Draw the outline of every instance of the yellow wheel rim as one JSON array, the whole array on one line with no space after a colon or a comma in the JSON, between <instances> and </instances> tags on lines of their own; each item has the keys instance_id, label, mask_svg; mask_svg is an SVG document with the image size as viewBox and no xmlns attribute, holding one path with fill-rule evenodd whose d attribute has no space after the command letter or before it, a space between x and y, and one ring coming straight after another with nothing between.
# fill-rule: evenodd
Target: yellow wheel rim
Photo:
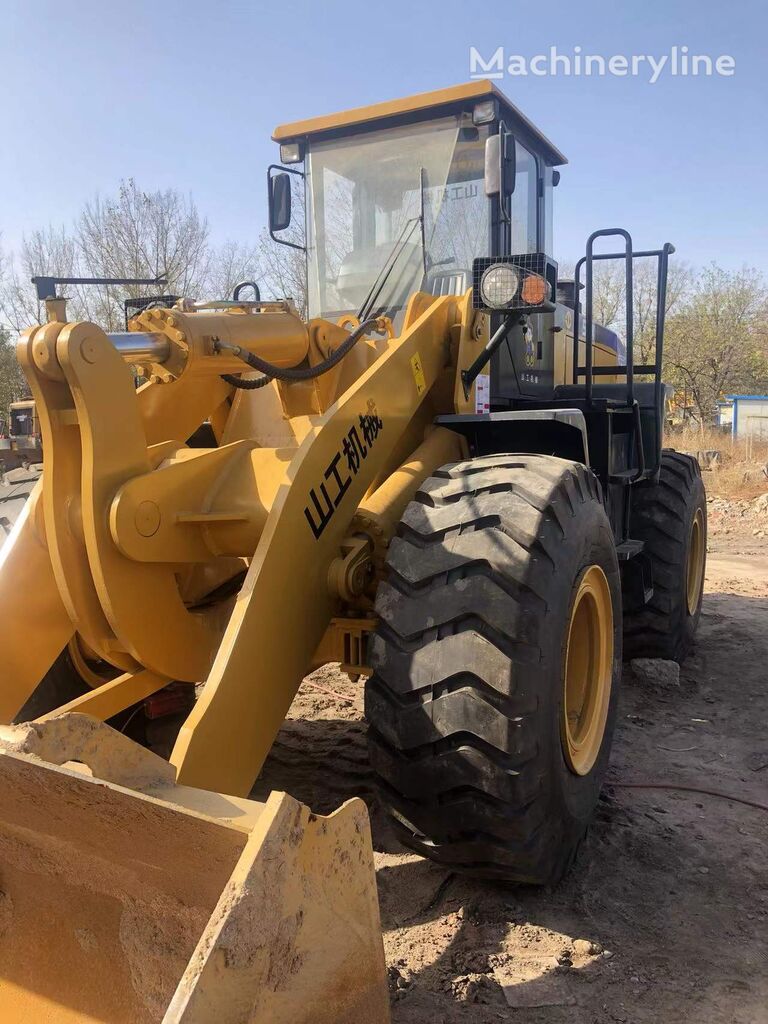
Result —
<instances>
[{"instance_id":1,"label":"yellow wheel rim","mask_svg":"<svg viewBox=\"0 0 768 1024\"><path fill-rule=\"evenodd\" d=\"M692 522L689 541L686 572L687 590L687 606L689 615L695 614L700 600L704 571L705 557L704 524L703 510L698 508Z\"/></svg>"},{"instance_id":2,"label":"yellow wheel rim","mask_svg":"<svg viewBox=\"0 0 768 1024\"><path fill-rule=\"evenodd\" d=\"M613 640L614 623L610 588L604 572L598 565L592 565L582 575L571 610L565 658L563 708L561 719L561 735L564 754L571 771L579 775L587 775L597 760L602 744L611 696L614 645Z\"/></svg>"}]
</instances>

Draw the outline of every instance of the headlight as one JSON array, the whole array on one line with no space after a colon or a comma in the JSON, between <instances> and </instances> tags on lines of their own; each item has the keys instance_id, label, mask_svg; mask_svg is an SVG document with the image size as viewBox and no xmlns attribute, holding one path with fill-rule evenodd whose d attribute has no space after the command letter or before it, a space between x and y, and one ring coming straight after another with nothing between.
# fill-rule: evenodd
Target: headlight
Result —
<instances>
[{"instance_id":1,"label":"headlight","mask_svg":"<svg viewBox=\"0 0 768 1024\"><path fill-rule=\"evenodd\" d=\"M508 264L495 264L487 268L482 276L480 290L483 301L490 308L505 308L512 302L519 288L520 280L518 271L512 266Z\"/></svg>"},{"instance_id":2,"label":"headlight","mask_svg":"<svg viewBox=\"0 0 768 1024\"><path fill-rule=\"evenodd\" d=\"M482 101L476 104L473 109L472 119L474 125L482 125L490 123L495 119L496 113L496 103L495 99L491 99Z\"/></svg>"},{"instance_id":3,"label":"headlight","mask_svg":"<svg viewBox=\"0 0 768 1024\"><path fill-rule=\"evenodd\" d=\"M280 159L283 164L294 164L302 161L304 156L302 144L299 142L294 142L290 143L284 143L280 145Z\"/></svg>"},{"instance_id":4,"label":"headlight","mask_svg":"<svg viewBox=\"0 0 768 1024\"><path fill-rule=\"evenodd\" d=\"M555 299L557 284L557 263L543 253L525 253L506 256L474 258L472 266L472 298L473 308L489 311L501 311L523 315L555 312Z\"/></svg>"}]
</instances>

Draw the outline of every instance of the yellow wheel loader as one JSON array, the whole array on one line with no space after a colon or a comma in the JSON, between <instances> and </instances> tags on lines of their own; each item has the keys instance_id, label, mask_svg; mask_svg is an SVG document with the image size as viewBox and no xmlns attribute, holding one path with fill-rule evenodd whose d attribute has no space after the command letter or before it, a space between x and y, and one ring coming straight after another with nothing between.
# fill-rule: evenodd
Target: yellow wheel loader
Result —
<instances>
[{"instance_id":1,"label":"yellow wheel loader","mask_svg":"<svg viewBox=\"0 0 768 1024\"><path fill-rule=\"evenodd\" d=\"M371 760L382 798L405 845L454 869L515 881L554 883L571 862L595 807L609 757L624 639L634 654L683 658L699 619L706 547L706 507L696 461L660 448L664 398L661 370L667 264L673 246L638 253L626 230L593 233L572 280L561 280L551 254L552 196L564 157L493 85L475 83L277 128L282 161L268 171L270 232L306 264L308 317L301 317L288 296L146 302L120 334L69 321L54 279L48 279L48 322L24 333L17 348L40 419L44 472L0 553L0 625L4 655L0 739L0 1007L4 1021L386 1022L389 1011L366 807L355 799L324 819L281 792L256 802L248 796L304 675L328 661L364 678ZM638 256L657 260L659 293L654 364L634 364L631 271ZM624 340L593 321L594 262L620 258L626 270L627 321ZM139 742L149 703L182 690L188 707L167 761ZM302 189L307 213L304 241L291 226L291 196ZM595 249L608 236L619 239L618 252Z\"/></svg>"}]
</instances>

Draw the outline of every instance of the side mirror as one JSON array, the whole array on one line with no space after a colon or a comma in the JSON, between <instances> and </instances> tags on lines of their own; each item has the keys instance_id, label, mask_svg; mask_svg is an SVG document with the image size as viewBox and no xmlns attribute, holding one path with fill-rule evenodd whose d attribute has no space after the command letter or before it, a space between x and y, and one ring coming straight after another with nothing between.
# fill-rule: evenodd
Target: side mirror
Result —
<instances>
[{"instance_id":1,"label":"side mirror","mask_svg":"<svg viewBox=\"0 0 768 1024\"><path fill-rule=\"evenodd\" d=\"M291 186L290 173L282 172L268 178L268 201L269 228L272 233L286 230L291 222Z\"/></svg>"},{"instance_id":2,"label":"side mirror","mask_svg":"<svg viewBox=\"0 0 768 1024\"><path fill-rule=\"evenodd\" d=\"M500 194L505 197L512 194L515 190L516 174L516 148L514 135L506 131L502 123L498 135L489 136L486 140L485 151L485 194L490 197Z\"/></svg>"}]
</instances>

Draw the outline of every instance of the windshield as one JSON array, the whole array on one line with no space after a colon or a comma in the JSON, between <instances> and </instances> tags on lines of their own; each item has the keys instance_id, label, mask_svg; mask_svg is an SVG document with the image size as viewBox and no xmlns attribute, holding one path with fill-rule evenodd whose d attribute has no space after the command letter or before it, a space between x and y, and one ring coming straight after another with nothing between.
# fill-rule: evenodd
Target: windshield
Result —
<instances>
[{"instance_id":1,"label":"windshield","mask_svg":"<svg viewBox=\"0 0 768 1024\"><path fill-rule=\"evenodd\" d=\"M489 251L489 204L483 189L485 129L473 126L468 116L459 115L423 123L312 144L308 158L309 240L309 315L335 319L346 313L356 313L376 286L375 311L388 313L396 322L412 293L422 288L441 295L446 278L452 278L452 290L470 288L472 259ZM420 218L424 210L423 232Z\"/></svg>"}]
</instances>

